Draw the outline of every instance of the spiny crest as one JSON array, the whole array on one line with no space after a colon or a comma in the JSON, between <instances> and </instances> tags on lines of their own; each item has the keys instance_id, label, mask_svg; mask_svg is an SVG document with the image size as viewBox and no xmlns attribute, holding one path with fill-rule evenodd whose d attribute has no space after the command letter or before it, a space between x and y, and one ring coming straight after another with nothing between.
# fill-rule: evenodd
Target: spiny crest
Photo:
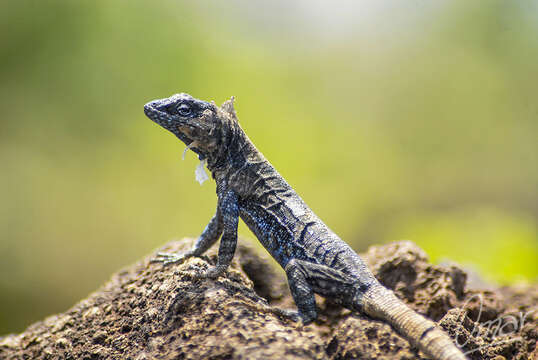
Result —
<instances>
[{"instance_id":1,"label":"spiny crest","mask_svg":"<svg viewBox=\"0 0 538 360\"><path fill-rule=\"evenodd\" d=\"M230 115L231 118L237 121L238 121L234 107L234 104L235 98L233 95L231 98L223 103L221 107L222 110Z\"/></svg>"}]
</instances>

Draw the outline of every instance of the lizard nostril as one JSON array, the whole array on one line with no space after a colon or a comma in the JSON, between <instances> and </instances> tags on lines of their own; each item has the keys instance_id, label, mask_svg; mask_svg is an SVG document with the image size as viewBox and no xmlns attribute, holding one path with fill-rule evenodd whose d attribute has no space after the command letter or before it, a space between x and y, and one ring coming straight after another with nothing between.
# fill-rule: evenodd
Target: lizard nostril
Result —
<instances>
[{"instance_id":1,"label":"lizard nostril","mask_svg":"<svg viewBox=\"0 0 538 360\"><path fill-rule=\"evenodd\" d=\"M154 111L156 107L155 106L155 101L153 101L146 103L144 106L144 112L146 113Z\"/></svg>"}]
</instances>

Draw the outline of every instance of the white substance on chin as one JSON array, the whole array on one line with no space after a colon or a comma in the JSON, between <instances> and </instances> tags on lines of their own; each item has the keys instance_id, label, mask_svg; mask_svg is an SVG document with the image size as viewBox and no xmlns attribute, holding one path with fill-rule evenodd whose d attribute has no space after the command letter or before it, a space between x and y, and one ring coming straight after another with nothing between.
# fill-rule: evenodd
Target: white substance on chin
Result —
<instances>
[{"instance_id":1,"label":"white substance on chin","mask_svg":"<svg viewBox=\"0 0 538 360\"><path fill-rule=\"evenodd\" d=\"M182 160L185 160L185 156L188 150L195 146L196 146L196 143L197 142L193 141L188 145L187 145L182 154Z\"/></svg>"},{"instance_id":2,"label":"white substance on chin","mask_svg":"<svg viewBox=\"0 0 538 360\"><path fill-rule=\"evenodd\" d=\"M207 162L206 158L200 161L200 162L196 168L195 173L196 180L202 185L203 183L204 182L209 179L209 177L205 171L204 167L206 166Z\"/></svg>"},{"instance_id":3,"label":"white substance on chin","mask_svg":"<svg viewBox=\"0 0 538 360\"><path fill-rule=\"evenodd\" d=\"M198 182L199 182L201 186L205 181L209 179L209 177L205 171L204 167L205 167L207 163L207 159L202 159L198 165L195 170L195 177ZM195 141L194 141L187 145L182 154L182 159L183 161L188 150L197 145Z\"/></svg>"}]
</instances>

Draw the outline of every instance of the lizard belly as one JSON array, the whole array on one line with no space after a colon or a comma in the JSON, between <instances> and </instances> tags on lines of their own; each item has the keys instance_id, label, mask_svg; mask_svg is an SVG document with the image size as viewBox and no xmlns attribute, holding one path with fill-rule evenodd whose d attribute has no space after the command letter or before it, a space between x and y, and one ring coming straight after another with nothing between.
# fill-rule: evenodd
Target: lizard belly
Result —
<instances>
[{"instance_id":1,"label":"lizard belly","mask_svg":"<svg viewBox=\"0 0 538 360\"><path fill-rule=\"evenodd\" d=\"M296 241L296 234L307 226L299 219L292 217L283 215L283 213L289 213L289 209L284 209L274 206L269 210L260 204L251 202L239 205L241 218L262 244L281 266L285 267L290 260L295 258L302 259L306 259L306 251L302 244Z\"/></svg>"},{"instance_id":2,"label":"lizard belly","mask_svg":"<svg viewBox=\"0 0 538 360\"><path fill-rule=\"evenodd\" d=\"M290 259L296 259L327 266L353 276L357 276L366 270L366 266L353 250L333 232L308 208L304 209L304 203L300 199L293 203L288 200L281 203L272 205L269 209L264 205L251 201L239 202L240 216L266 249L284 269Z\"/></svg>"},{"instance_id":3,"label":"lizard belly","mask_svg":"<svg viewBox=\"0 0 538 360\"><path fill-rule=\"evenodd\" d=\"M287 200L280 203L275 203L269 207L252 201L240 203L240 216L254 234L281 266L285 267L289 260L294 259L304 260L309 262L331 266L339 268L340 258L343 252L347 253L351 249L329 230L326 225L309 210L300 199L293 201ZM337 242L341 242L343 246L335 246Z\"/></svg>"}]
</instances>

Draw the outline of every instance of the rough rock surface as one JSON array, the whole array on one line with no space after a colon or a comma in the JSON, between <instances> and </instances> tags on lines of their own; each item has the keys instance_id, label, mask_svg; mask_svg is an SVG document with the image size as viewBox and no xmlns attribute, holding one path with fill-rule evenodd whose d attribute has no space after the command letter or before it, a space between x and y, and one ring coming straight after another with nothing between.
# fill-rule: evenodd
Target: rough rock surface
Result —
<instances>
[{"instance_id":1,"label":"rough rock surface","mask_svg":"<svg viewBox=\"0 0 538 360\"><path fill-rule=\"evenodd\" d=\"M319 298L320 316L315 323L301 328L270 310L270 306L293 308L283 273L277 271L261 251L242 245L238 250L232 266L226 275L216 280L192 281L190 274L205 269L216 261L216 246L206 257L189 259L183 264L164 268L159 264L149 264L151 256L117 273L101 288L63 314L55 315L32 325L24 333L0 337L0 359L282 359L414 359L423 357L388 325L358 314L354 314ZM531 285L499 288L488 290L474 290L466 287L466 273L455 265L441 266L429 264L425 253L411 242L400 242L371 248L363 256L382 283L390 288L412 308L438 322L462 347L470 359L538 359L538 285ZM184 251L192 245L192 238L169 243L162 251Z\"/></svg>"}]
</instances>

